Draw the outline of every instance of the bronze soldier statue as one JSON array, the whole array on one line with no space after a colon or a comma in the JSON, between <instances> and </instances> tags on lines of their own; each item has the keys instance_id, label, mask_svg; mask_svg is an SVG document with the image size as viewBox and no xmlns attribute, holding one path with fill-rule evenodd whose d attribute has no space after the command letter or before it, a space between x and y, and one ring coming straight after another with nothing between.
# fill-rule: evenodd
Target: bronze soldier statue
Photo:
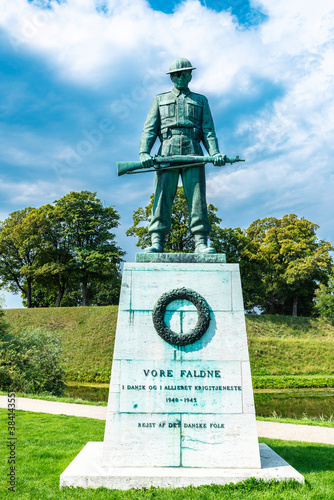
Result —
<instances>
[{"instance_id":1,"label":"bronze soldier statue","mask_svg":"<svg viewBox=\"0 0 334 500\"><path fill-rule=\"evenodd\" d=\"M188 59L180 58L173 61L168 72L174 85L170 92L159 94L155 97L144 125L140 146L140 159L142 168L149 168L153 166L153 158L149 155L158 136L162 144L157 155L170 157L174 155L203 155L201 141L210 156L214 157L214 166L224 166L224 156L220 154L212 117L207 98L202 95L191 92L188 87L194 68ZM208 247L208 235L211 229L207 211L206 193L205 168L204 163L198 166L185 168L157 171L155 181L155 191L152 217L149 226L151 237L152 245L144 250L149 253L164 251L165 235L169 232L171 225L171 211L178 184L179 175L181 175L183 186L189 209L189 228L195 239L195 253L216 253L213 248Z\"/></svg>"}]
</instances>

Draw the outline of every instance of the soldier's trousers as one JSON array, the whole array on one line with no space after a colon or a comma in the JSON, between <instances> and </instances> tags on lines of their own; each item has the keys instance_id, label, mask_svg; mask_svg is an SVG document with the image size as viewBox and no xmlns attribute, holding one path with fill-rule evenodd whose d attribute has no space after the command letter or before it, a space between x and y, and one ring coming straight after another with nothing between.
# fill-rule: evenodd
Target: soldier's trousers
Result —
<instances>
[{"instance_id":1,"label":"soldier's trousers","mask_svg":"<svg viewBox=\"0 0 334 500\"><path fill-rule=\"evenodd\" d=\"M154 201L151 220L149 226L149 233L160 232L165 234L169 232L171 227L171 211L174 198L176 194L179 176L181 174L183 186L188 205L190 217L189 218L189 228L192 234L201 233L209 233L211 229L207 211L206 196L205 165L199 167L185 168L172 170L168 171L156 172Z\"/></svg>"}]
</instances>

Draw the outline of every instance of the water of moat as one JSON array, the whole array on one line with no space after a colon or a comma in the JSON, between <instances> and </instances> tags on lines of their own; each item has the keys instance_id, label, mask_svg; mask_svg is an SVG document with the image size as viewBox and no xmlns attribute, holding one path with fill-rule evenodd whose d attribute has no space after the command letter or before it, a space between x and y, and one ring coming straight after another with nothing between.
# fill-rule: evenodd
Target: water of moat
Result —
<instances>
[{"instance_id":1,"label":"water of moat","mask_svg":"<svg viewBox=\"0 0 334 500\"><path fill-rule=\"evenodd\" d=\"M278 417L299 419L305 416L318 419L323 418L327 420L331 417L334 418L334 389L290 389L288 390L254 390L254 396L257 416L267 417L278 416ZM102 387L98 387L87 385L79 385L77 386L68 386L66 390L66 395L75 398L79 398L92 402L107 401L109 389L107 385Z\"/></svg>"}]
</instances>

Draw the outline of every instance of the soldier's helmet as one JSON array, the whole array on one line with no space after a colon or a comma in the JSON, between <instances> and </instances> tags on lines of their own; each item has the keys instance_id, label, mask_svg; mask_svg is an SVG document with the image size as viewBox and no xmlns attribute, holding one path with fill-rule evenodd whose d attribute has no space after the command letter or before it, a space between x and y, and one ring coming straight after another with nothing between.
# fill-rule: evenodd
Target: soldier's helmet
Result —
<instances>
[{"instance_id":1,"label":"soldier's helmet","mask_svg":"<svg viewBox=\"0 0 334 500\"><path fill-rule=\"evenodd\" d=\"M175 72L190 70L192 70L196 69L196 68L192 66L191 62L187 59L183 58L178 58L173 61L170 66L169 70L166 74L171 74Z\"/></svg>"}]
</instances>

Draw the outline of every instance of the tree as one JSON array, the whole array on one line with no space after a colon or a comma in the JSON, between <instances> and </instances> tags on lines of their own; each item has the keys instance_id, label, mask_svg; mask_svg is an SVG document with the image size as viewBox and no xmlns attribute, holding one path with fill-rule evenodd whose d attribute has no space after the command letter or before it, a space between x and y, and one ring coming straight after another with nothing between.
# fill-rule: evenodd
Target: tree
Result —
<instances>
[{"instance_id":1,"label":"tree","mask_svg":"<svg viewBox=\"0 0 334 500\"><path fill-rule=\"evenodd\" d=\"M21 291L24 301L28 307L41 307L55 304L58 308L64 300L70 305L79 305L79 300L82 305L95 304L111 300L116 303L120 287L120 264L125 253L115 244L115 235L110 231L118 225L119 215L113 206L104 207L101 201L96 198L96 193L81 191L80 193L72 192L51 204L35 209L29 207L21 211L15 212L0 226L0 277L4 286L17 293ZM107 286L113 287L113 291L107 292Z\"/></svg>"},{"instance_id":2,"label":"tree","mask_svg":"<svg viewBox=\"0 0 334 500\"><path fill-rule=\"evenodd\" d=\"M287 310L291 311L293 316L297 316L298 310L304 315L308 315L313 311L315 292L319 283L326 283L332 262L329 252L333 250L331 243L317 239L316 232L318 226L302 217L299 219L295 214L288 214L279 219L273 217L254 221L246 231L246 237L249 243L244 255L251 262L256 264L261 270L261 293L257 299L257 304L267 312L277 314L285 314Z\"/></svg>"},{"instance_id":3,"label":"tree","mask_svg":"<svg viewBox=\"0 0 334 500\"><path fill-rule=\"evenodd\" d=\"M49 204L41 207L28 217L28 225L32 218L39 218L39 228L40 246L39 251L35 260L32 272L37 286L41 290L46 289L48 293L55 288L57 292L55 303L55 307L59 307L63 298L66 289L70 282L76 281L75 271L75 267L70 245L68 239L64 234L65 226L61 211L55 206Z\"/></svg>"},{"instance_id":4,"label":"tree","mask_svg":"<svg viewBox=\"0 0 334 500\"><path fill-rule=\"evenodd\" d=\"M88 191L71 192L53 203L56 204L42 206L39 210L44 217L45 223L41 236L41 246L42 250L35 273L36 281L36 295L35 302L42 306L54 300L55 295L54 286L57 290L56 307L61 304L69 306L86 305L99 303L100 287L107 284L114 288L113 292L103 296L116 303L118 298L120 286L120 264L125 253L115 244L115 236L110 230L118 226L119 215L113 206L104 207L101 201L97 199L96 194Z\"/></svg>"},{"instance_id":5,"label":"tree","mask_svg":"<svg viewBox=\"0 0 334 500\"><path fill-rule=\"evenodd\" d=\"M171 218L171 231L166 235L165 248L166 252L179 252L190 253L195 251L194 239L188 227L189 212L187 203L183 188L178 187L176 195L173 204ZM154 194L150 196L150 203L144 208L140 207L133 212L133 220L134 224L126 231L127 236L136 236L138 239L136 246L143 248L150 246L150 234L148 230L147 224L150 218L153 206ZM216 214L217 208L210 204L208 206L208 216L212 227L218 229L221 220Z\"/></svg>"},{"instance_id":6,"label":"tree","mask_svg":"<svg viewBox=\"0 0 334 500\"><path fill-rule=\"evenodd\" d=\"M5 221L0 223L0 272L1 286L14 293L21 292L26 299L27 307L31 307L32 301L32 284L34 280L33 266L40 249L40 243L38 222L33 216L36 210L28 206L27 208L11 213Z\"/></svg>"},{"instance_id":7,"label":"tree","mask_svg":"<svg viewBox=\"0 0 334 500\"><path fill-rule=\"evenodd\" d=\"M62 235L69 247L73 260L73 271L82 288L82 306L88 305L89 300L88 296L89 286L92 291L92 284L96 281L103 283L110 281L113 276L119 277L119 266L125 253L115 244L115 235L110 231L118 226L120 216L113 206L104 207L101 201L96 197L96 193L82 191L78 192L71 192L55 202L55 208L59 210L59 217L63 224Z\"/></svg>"}]
</instances>

